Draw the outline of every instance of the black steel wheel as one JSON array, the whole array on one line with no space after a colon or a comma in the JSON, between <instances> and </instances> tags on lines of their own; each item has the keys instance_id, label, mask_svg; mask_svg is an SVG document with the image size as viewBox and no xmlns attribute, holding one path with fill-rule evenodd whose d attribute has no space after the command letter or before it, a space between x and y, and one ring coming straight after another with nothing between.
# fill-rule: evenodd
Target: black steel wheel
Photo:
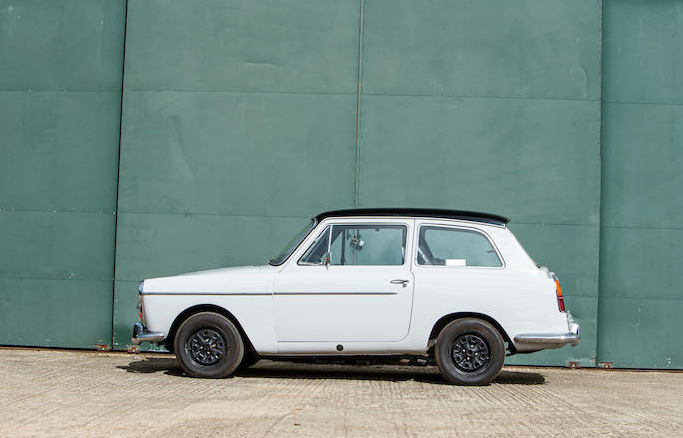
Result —
<instances>
[{"instance_id":1,"label":"black steel wheel","mask_svg":"<svg viewBox=\"0 0 683 438\"><path fill-rule=\"evenodd\" d=\"M174 343L174 350L182 368L189 375L194 377L215 378L226 377L234 373L244 358L244 343L238 330L230 320L219 314L211 312L201 312L187 318L180 326L177 332Z\"/></svg>"},{"instance_id":2,"label":"black steel wheel","mask_svg":"<svg viewBox=\"0 0 683 438\"><path fill-rule=\"evenodd\" d=\"M193 334L189 339L186 348L188 348L190 357L197 363L204 366L212 366L219 362L226 354L226 343L225 339L221 333L215 330L208 328L202 328Z\"/></svg>"},{"instance_id":3,"label":"black steel wheel","mask_svg":"<svg viewBox=\"0 0 683 438\"><path fill-rule=\"evenodd\" d=\"M440 332L435 348L435 359L440 370L445 379L452 383L463 385L485 385L491 382L498 374L503 366L505 355L505 348L503 338L496 328L487 322L479 319L471 318L463 318L450 323Z\"/></svg>"},{"instance_id":4,"label":"black steel wheel","mask_svg":"<svg viewBox=\"0 0 683 438\"><path fill-rule=\"evenodd\" d=\"M475 372L487 366L490 361L489 347L488 343L483 337L476 333L466 333L457 337L452 344L451 349L451 357L457 369L466 372Z\"/></svg>"}]
</instances>

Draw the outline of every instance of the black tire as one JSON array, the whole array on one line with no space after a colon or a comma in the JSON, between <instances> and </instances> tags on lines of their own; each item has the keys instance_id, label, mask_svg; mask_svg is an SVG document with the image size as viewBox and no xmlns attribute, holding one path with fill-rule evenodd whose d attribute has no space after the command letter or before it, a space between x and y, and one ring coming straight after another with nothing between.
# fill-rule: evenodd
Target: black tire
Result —
<instances>
[{"instance_id":1,"label":"black tire","mask_svg":"<svg viewBox=\"0 0 683 438\"><path fill-rule=\"evenodd\" d=\"M244 355L244 343L238 330L233 323L224 316L211 312L203 312L192 315L182 323L177 332L174 343L174 350L182 368L187 374L193 377L208 378L223 378L232 375L242 362Z\"/></svg>"},{"instance_id":2,"label":"black tire","mask_svg":"<svg viewBox=\"0 0 683 438\"><path fill-rule=\"evenodd\" d=\"M496 328L487 322L479 319L471 318L457 319L449 324L440 332L435 347L435 356L436 362L444 378L451 383L462 385L487 385L498 375L503 365L505 357L505 348L503 338Z\"/></svg>"}]
</instances>

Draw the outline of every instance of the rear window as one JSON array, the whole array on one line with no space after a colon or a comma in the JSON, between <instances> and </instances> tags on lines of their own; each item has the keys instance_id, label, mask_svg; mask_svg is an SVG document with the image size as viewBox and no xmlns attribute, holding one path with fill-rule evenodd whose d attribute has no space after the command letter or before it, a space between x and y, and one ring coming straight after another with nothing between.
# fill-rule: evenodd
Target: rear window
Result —
<instances>
[{"instance_id":1,"label":"rear window","mask_svg":"<svg viewBox=\"0 0 683 438\"><path fill-rule=\"evenodd\" d=\"M501 267L503 264L496 251L487 237L483 234L474 230L437 226L421 226L419 232L417 261L419 265L451 266L488 267Z\"/></svg>"}]
</instances>

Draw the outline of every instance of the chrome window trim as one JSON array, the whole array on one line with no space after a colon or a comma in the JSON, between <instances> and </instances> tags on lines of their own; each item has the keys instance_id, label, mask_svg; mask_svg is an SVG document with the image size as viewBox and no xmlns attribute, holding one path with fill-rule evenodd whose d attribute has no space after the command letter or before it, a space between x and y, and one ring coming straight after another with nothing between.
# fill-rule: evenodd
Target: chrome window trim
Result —
<instances>
[{"instance_id":1,"label":"chrome window trim","mask_svg":"<svg viewBox=\"0 0 683 438\"><path fill-rule=\"evenodd\" d=\"M394 218L381 218L378 220L372 217L347 217L342 218L329 218L320 222L319 225L324 225L323 229L313 240L303 252L295 265L305 267L315 266L313 267L326 266L323 264L313 264L300 261L312 247L320 236L324 233L328 227L331 231L333 226L352 226L356 225L361 226L400 226L404 228L404 238L403 247L404 251L403 258L403 263L399 265L328 265L336 268L343 267L381 267L404 267L409 266L409 258L406 251L409 240L408 234L410 229L409 223L403 218L397 218L397 220L391 220ZM328 249L330 248L332 232L330 231L328 241ZM358 219L371 219L367 222L357 222Z\"/></svg>"},{"instance_id":2,"label":"chrome window trim","mask_svg":"<svg viewBox=\"0 0 683 438\"><path fill-rule=\"evenodd\" d=\"M507 264L500 251L490 236L484 231L479 228L456 224L449 224L419 221L421 223L416 223L414 239L414 256L413 258L414 266L420 268L446 268L451 269L502 270L506 268ZM419 235L420 231L423 226L459 229L478 233L485 237L494 250L501 263L501 266L457 266L435 265L427 265L419 264L417 260L419 243Z\"/></svg>"}]
</instances>

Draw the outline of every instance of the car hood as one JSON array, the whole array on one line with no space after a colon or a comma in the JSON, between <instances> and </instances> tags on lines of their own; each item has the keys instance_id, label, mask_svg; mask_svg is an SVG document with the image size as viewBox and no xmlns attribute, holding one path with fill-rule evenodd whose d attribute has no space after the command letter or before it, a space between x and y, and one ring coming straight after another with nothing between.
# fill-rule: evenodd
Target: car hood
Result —
<instances>
[{"instance_id":1,"label":"car hood","mask_svg":"<svg viewBox=\"0 0 683 438\"><path fill-rule=\"evenodd\" d=\"M188 294L217 293L272 293L274 276L280 269L269 265L262 266L252 266L230 267L185 273L180 275L147 279L143 283L143 294L171 294L184 293Z\"/></svg>"}]
</instances>

